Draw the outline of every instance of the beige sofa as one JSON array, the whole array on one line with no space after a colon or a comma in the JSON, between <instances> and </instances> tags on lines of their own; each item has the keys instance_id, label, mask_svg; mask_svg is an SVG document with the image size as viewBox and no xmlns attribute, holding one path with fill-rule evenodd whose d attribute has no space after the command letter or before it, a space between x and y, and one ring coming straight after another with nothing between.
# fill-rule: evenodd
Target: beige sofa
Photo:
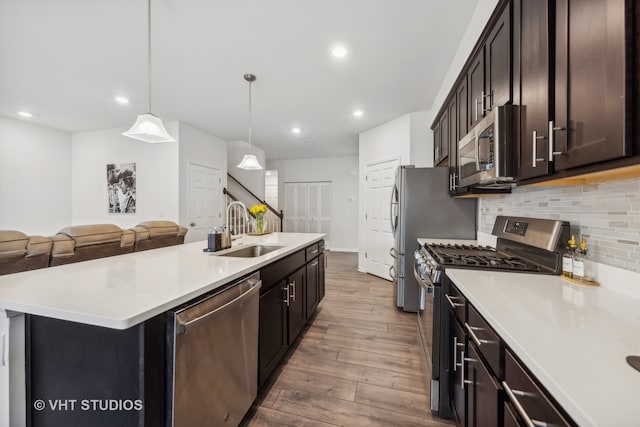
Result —
<instances>
[{"instance_id":1,"label":"beige sofa","mask_svg":"<svg viewBox=\"0 0 640 427\"><path fill-rule=\"evenodd\" d=\"M186 227L179 226L173 222L169 221L147 221L139 224L132 229L135 234L135 251L142 251L167 246L183 244L187 231Z\"/></svg>"},{"instance_id":2,"label":"beige sofa","mask_svg":"<svg viewBox=\"0 0 640 427\"><path fill-rule=\"evenodd\" d=\"M134 252L135 234L132 230L124 230L114 224L92 224L66 227L52 237L53 245L51 256L50 266L53 266Z\"/></svg>"},{"instance_id":3,"label":"beige sofa","mask_svg":"<svg viewBox=\"0 0 640 427\"><path fill-rule=\"evenodd\" d=\"M158 248L173 245L183 244L188 229L169 221L144 221L132 229L124 229L112 224L98 224L71 226L63 229L52 237L28 236L18 231L8 230L0 230L0 275L13 273L51 266L55 266L105 257Z\"/></svg>"},{"instance_id":4,"label":"beige sofa","mask_svg":"<svg viewBox=\"0 0 640 427\"><path fill-rule=\"evenodd\" d=\"M51 239L41 236L28 236L21 232L12 230L0 230L0 275L13 273L47 267L49 264L52 243Z\"/></svg>"}]
</instances>

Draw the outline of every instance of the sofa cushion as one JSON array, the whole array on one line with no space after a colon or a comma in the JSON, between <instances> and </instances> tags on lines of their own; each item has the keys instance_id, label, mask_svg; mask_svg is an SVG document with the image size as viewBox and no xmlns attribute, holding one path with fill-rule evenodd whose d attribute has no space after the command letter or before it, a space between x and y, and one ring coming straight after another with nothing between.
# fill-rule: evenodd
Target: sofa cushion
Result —
<instances>
[{"instance_id":1,"label":"sofa cushion","mask_svg":"<svg viewBox=\"0 0 640 427\"><path fill-rule=\"evenodd\" d=\"M122 232L121 243L121 247L126 247L133 246L136 240L136 234L131 230L124 230L123 228Z\"/></svg>"},{"instance_id":2,"label":"sofa cushion","mask_svg":"<svg viewBox=\"0 0 640 427\"><path fill-rule=\"evenodd\" d=\"M173 236L178 236L178 225L171 221L162 221L156 220L154 221L146 221L139 224L138 223L138 227L142 227L148 230L150 234L150 238L168 235Z\"/></svg>"},{"instance_id":3,"label":"sofa cushion","mask_svg":"<svg viewBox=\"0 0 640 427\"><path fill-rule=\"evenodd\" d=\"M45 255L49 255L51 251L53 243L51 239L46 237L40 236L30 236L27 248L27 257L32 257Z\"/></svg>"},{"instance_id":4,"label":"sofa cushion","mask_svg":"<svg viewBox=\"0 0 640 427\"><path fill-rule=\"evenodd\" d=\"M67 227L61 230L58 234L63 234L72 238L76 243L76 247L80 247L105 243L116 242L120 242L122 237L123 231L120 227L112 224L93 224L91 225L80 225Z\"/></svg>"},{"instance_id":5,"label":"sofa cushion","mask_svg":"<svg viewBox=\"0 0 640 427\"><path fill-rule=\"evenodd\" d=\"M52 245L51 254L53 258L60 257L64 257L73 256L75 252L75 248L76 244L74 240L70 237L64 234L59 234L51 237Z\"/></svg>"},{"instance_id":6,"label":"sofa cushion","mask_svg":"<svg viewBox=\"0 0 640 427\"><path fill-rule=\"evenodd\" d=\"M26 254L29 239L28 236L21 232L12 230L0 230L0 257L11 257Z\"/></svg>"}]
</instances>

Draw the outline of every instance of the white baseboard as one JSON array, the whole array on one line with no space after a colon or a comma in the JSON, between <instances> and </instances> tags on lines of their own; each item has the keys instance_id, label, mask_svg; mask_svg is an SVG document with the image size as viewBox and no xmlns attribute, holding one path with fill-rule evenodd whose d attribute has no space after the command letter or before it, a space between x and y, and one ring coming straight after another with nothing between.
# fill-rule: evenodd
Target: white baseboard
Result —
<instances>
[{"instance_id":1,"label":"white baseboard","mask_svg":"<svg viewBox=\"0 0 640 427\"><path fill-rule=\"evenodd\" d=\"M339 248L332 247L326 249L333 252L343 252L356 253L360 251L358 249L350 248Z\"/></svg>"}]
</instances>

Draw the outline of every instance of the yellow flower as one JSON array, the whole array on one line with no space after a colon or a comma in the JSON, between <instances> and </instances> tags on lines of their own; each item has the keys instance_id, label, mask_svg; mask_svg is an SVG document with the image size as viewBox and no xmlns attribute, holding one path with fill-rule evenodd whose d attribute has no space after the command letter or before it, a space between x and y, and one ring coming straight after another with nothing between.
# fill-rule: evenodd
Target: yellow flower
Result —
<instances>
[{"instance_id":1,"label":"yellow flower","mask_svg":"<svg viewBox=\"0 0 640 427\"><path fill-rule=\"evenodd\" d=\"M267 212L267 208L266 205L262 204L258 205L254 205L250 208L250 212L254 215L260 214L264 214Z\"/></svg>"}]
</instances>

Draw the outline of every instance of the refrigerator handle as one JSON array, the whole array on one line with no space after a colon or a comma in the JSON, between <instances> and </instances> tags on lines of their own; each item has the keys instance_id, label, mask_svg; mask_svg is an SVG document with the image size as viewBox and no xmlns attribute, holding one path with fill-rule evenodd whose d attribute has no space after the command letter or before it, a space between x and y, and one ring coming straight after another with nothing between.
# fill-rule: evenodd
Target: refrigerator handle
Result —
<instances>
[{"instance_id":1,"label":"refrigerator handle","mask_svg":"<svg viewBox=\"0 0 640 427\"><path fill-rule=\"evenodd\" d=\"M390 208L390 216L391 230L394 236L397 229L397 208L396 208L394 213L394 206L398 207L398 202L393 200L397 200L397 197L395 197L398 193L397 189L397 185L394 184L394 185L393 189L391 193Z\"/></svg>"}]
</instances>

